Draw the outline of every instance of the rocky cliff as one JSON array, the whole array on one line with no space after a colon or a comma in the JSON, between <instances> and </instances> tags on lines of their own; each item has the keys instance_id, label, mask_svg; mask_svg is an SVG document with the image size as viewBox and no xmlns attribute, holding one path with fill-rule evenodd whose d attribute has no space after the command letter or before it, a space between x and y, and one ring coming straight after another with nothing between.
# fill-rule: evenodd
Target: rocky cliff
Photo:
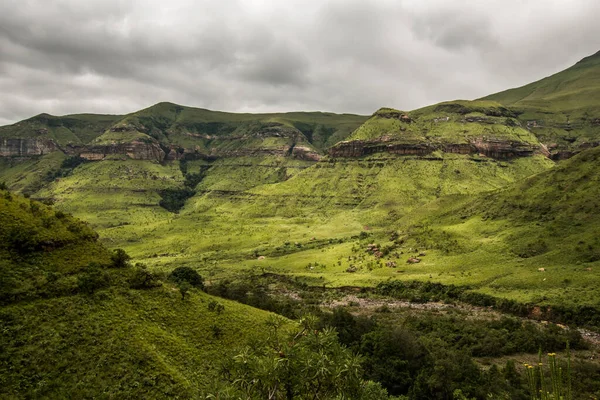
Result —
<instances>
[{"instance_id":1,"label":"rocky cliff","mask_svg":"<svg viewBox=\"0 0 600 400\"><path fill-rule=\"evenodd\" d=\"M70 145L66 146L64 150L66 154L72 155L76 155L91 161L97 161L102 160L111 155L122 155L135 160L151 160L161 162L165 159L165 152L156 142L135 140L128 143L120 143L96 145L82 146Z\"/></svg>"},{"instance_id":2,"label":"rocky cliff","mask_svg":"<svg viewBox=\"0 0 600 400\"><path fill-rule=\"evenodd\" d=\"M50 153L57 150L59 148L52 139L44 138L0 138L0 156L5 157L23 157L38 156Z\"/></svg>"},{"instance_id":3,"label":"rocky cliff","mask_svg":"<svg viewBox=\"0 0 600 400\"><path fill-rule=\"evenodd\" d=\"M435 151L441 151L449 153L462 154L477 154L491 158L504 160L519 157L524 157L531 156L535 154L543 154L548 157L551 154L544 147L520 142L480 138L471 140L470 143L445 144L439 143L395 143L383 138L377 140L357 140L340 142L329 150L328 155L334 158L351 157L359 157L376 153L389 153L403 155L411 155L424 156Z\"/></svg>"}]
</instances>

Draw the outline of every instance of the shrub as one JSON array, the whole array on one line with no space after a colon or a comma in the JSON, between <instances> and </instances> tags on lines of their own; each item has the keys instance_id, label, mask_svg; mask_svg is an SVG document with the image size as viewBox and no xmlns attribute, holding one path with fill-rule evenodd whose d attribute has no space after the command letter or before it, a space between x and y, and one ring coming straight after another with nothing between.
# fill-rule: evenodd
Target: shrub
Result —
<instances>
[{"instance_id":1,"label":"shrub","mask_svg":"<svg viewBox=\"0 0 600 400\"><path fill-rule=\"evenodd\" d=\"M225 307L221 304L213 300L208 304L208 310L212 312L217 312L215 313L220 314L224 311Z\"/></svg>"},{"instance_id":2,"label":"shrub","mask_svg":"<svg viewBox=\"0 0 600 400\"><path fill-rule=\"evenodd\" d=\"M118 268L123 268L129 266L129 260L131 260L131 257L122 249L115 249L113 255L111 255L111 259L113 267Z\"/></svg>"},{"instance_id":3,"label":"shrub","mask_svg":"<svg viewBox=\"0 0 600 400\"><path fill-rule=\"evenodd\" d=\"M142 264L136 264L131 276L128 281L130 288L135 289L149 289L155 287L160 286L160 282L159 277L147 270L146 266Z\"/></svg>"},{"instance_id":4,"label":"shrub","mask_svg":"<svg viewBox=\"0 0 600 400\"><path fill-rule=\"evenodd\" d=\"M87 294L91 294L98 290L109 286L109 282L110 283L108 274L94 266L88 269L88 271L78 276L77 285L79 292Z\"/></svg>"},{"instance_id":5,"label":"shrub","mask_svg":"<svg viewBox=\"0 0 600 400\"><path fill-rule=\"evenodd\" d=\"M204 290L204 279L195 270L190 267L182 266L174 269L169 276L170 280L178 284L184 281L188 282L192 286L199 289Z\"/></svg>"}]
</instances>

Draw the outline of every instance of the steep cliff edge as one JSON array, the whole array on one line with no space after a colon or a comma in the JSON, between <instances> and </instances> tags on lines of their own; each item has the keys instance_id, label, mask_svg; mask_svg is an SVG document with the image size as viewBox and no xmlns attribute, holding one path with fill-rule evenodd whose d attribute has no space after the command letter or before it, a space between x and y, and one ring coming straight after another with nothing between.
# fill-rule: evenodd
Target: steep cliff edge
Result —
<instances>
[{"instance_id":1,"label":"steep cliff edge","mask_svg":"<svg viewBox=\"0 0 600 400\"><path fill-rule=\"evenodd\" d=\"M0 157L22 157L39 156L51 153L52 152L58 150L58 147L54 140L46 138L0 138Z\"/></svg>"}]
</instances>

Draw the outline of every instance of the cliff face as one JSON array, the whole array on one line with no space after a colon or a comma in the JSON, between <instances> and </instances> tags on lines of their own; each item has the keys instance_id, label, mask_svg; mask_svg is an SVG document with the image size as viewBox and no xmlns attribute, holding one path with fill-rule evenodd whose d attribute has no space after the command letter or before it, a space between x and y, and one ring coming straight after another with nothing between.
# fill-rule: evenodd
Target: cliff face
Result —
<instances>
[{"instance_id":1,"label":"cliff face","mask_svg":"<svg viewBox=\"0 0 600 400\"><path fill-rule=\"evenodd\" d=\"M377 153L388 153L404 155L412 155L423 156L439 150L449 153L462 154L477 154L496 159L507 159L531 156L535 154L542 154L549 156L548 151L541 146L537 146L524 143L489 139L478 138L468 143L457 144L405 143L390 143L385 140L359 140L340 142L329 150L329 155L334 158L353 157L360 157L366 155Z\"/></svg>"},{"instance_id":2,"label":"cliff face","mask_svg":"<svg viewBox=\"0 0 600 400\"><path fill-rule=\"evenodd\" d=\"M50 153L58 149L58 147L52 139L44 138L0 138L0 156L5 157L21 157L38 156Z\"/></svg>"},{"instance_id":3,"label":"cliff face","mask_svg":"<svg viewBox=\"0 0 600 400\"><path fill-rule=\"evenodd\" d=\"M69 145L64 149L66 154L73 155L77 155L91 161L97 161L102 160L108 156L113 155L121 155L126 156L132 159L141 160L151 160L161 162L165 159L165 153L157 143L136 140L128 143L121 143L101 145L81 146L77 146Z\"/></svg>"}]
</instances>

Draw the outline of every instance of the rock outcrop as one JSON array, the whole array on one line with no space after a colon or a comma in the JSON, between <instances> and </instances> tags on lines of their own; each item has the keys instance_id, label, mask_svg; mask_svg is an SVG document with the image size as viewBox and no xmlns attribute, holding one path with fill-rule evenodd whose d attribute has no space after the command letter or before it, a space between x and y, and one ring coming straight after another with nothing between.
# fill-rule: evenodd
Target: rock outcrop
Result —
<instances>
[{"instance_id":1,"label":"rock outcrop","mask_svg":"<svg viewBox=\"0 0 600 400\"><path fill-rule=\"evenodd\" d=\"M0 156L5 157L25 157L38 156L50 153L57 150L58 146L52 139L46 138L0 138Z\"/></svg>"},{"instance_id":2,"label":"rock outcrop","mask_svg":"<svg viewBox=\"0 0 600 400\"><path fill-rule=\"evenodd\" d=\"M321 155L309 147L300 145L295 145L292 149L291 153L292 157L298 159L308 161L318 161L321 159Z\"/></svg>"},{"instance_id":3,"label":"rock outcrop","mask_svg":"<svg viewBox=\"0 0 600 400\"><path fill-rule=\"evenodd\" d=\"M403 155L409 155L424 156L439 150L449 153L462 154L477 154L496 159L509 159L519 157L526 157L539 153L549 156L549 153L543 147L520 142L498 140L494 139L476 138L467 143L448 144L426 143L394 143L383 139L367 141L363 140L345 141L337 144L329 150L329 155L334 158L350 158L363 156L376 153L389 153Z\"/></svg>"},{"instance_id":4,"label":"rock outcrop","mask_svg":"<svg viewBox=\"0 0 600 400\"><path fill-rule=\"evenodd\" d=\"M165 153L156 142L144 141L136 140L128 143L120 143L84 146L69 145L63 150L70 155L77 155L91 161L97 161L102 160L111 155L121 155L126 156L132 159L141 160L151 160L161 162L165 159Z\"/></svg>"}]
</instances>

